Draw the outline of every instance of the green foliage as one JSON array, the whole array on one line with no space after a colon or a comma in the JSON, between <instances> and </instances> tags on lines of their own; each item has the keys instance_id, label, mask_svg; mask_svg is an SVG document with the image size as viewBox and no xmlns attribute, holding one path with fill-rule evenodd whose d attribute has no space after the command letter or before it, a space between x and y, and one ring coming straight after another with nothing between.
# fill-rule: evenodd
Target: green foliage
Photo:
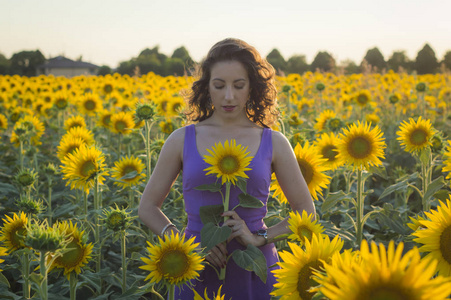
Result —
<instances>
[{"instance_id":1,"label":"green foliage","mask_svg":"<svg viewBox=\"0 0 451 300\"><path fill-rule=\"evenodd\" d=\"M434 50L426 43L422 49L418 52L415 62L415 68L418 74L425 74L434 73L437 71L438 65L437 58L436 58Z\"/></svg>"},{"instance_id":2,"label":"green foliage","mask_svg":"<svg viewBox=\"0 0 451 300\"><path fill-rule=\"evenodd\" d=\"M388 66L388 68L396 72L403 70L408 72L411 71L412 65L412 63L407 56L405 52L406 51L394 51L392 55L387 62Z\"/></svg>"},{"instance_id":3,"label":"green foliage","mask_svg":"<svg viewBox=\"0 0 451 300\"><path fill-rule=\"evenodd\" d=\"M306 63L306 59L305 55L292 55L288 60L286 69L287 73L293 73L302 74L308 71L309 70L309 66L307 62Z\"/></svg>"},{"instance_id":4,"label":"green foliage","mask_svg":"<svg viewBox=\"0 0 451 300\"><path fill-rule=\"evenodd\" d=\"M13 54L10 60L11 65L10 66L10 74L16 74L24 76L36 76L37 74L36 70L39 65L45 63L45 58L39 50L33 51L24 51L17 53Z\"/></svg>"},{"instance_id":5,"label":"green foliage","mask_svg":"<svg viewBox=\"0 0 451 300\"><path fill-rule=\"evenodd\" d=\"M5 75L9 73L10 66L10 62L4 55L0 53L0 75Z\"/></svg>"},{"instance_id":6,"label":"green foliage","mask_svg":"<svg viewBox=\"0 0 451 300\"><path fill-rule=\"evenodd\" d=\"M267 266L266 259L261 250L254 246L249 243L246 250L236 250L232 253L232 257L237 265L246 270L250 271L254 271L264 283L266 283L267 275Z\"/></svg>"},{"instance_id":7,"label":"green foliage","mask_svg":"<svg viewBox=\"0 0 451 300\"><path fill-rule=\"evenodd\" d=\"M97 75L102 76L109 74L112 74L112 71L110 67L106 65L104 65L100 67L99 68L97 72Z\"/></svg>"},{"instance_id":8,"label":"green foliage","mask_svg":"<svg viewBox=\"0 0 451 300\"><path fill-rule=\"evenodd\" d=\"M444 56L444 58L442 62L449 71L451 71L451 51L447 51Z\"/></svg>"}]
</instances>

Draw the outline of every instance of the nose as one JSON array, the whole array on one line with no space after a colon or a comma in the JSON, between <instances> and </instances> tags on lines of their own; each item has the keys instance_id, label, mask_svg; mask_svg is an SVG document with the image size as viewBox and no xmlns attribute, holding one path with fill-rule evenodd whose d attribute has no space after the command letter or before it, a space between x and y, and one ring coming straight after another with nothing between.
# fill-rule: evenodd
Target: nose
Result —
<instances>
[{"instance_id":1,"label":"nose","mask_svg":"<svg viewBox=\"0 0 451 300\"><path fill-rule=\"evenodd\" d=\"M225 94L225 99L228 100L232 100L234 98L233 91L232 87L226 87Z\"/></svg>"}]
</instances>

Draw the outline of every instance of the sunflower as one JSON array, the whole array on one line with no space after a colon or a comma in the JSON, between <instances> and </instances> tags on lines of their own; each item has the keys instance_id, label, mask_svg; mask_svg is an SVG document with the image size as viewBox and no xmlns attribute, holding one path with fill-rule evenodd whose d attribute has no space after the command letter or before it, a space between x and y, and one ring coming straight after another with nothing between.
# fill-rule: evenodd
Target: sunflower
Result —
<instances>
[{"instance_id":1,"label":"sunflower","mask_svg":"<svg viewBox=\"0 0 451 300\"><path fill-rule=\"evenodd\" d=\"M328 120L336 117L336 113L334 111L330 110L326 110L322 112L321 112L320 116L316 119L316 124L315 122L314 128L320 131L327 129L325 127Z\"/></svg>"},{"instance_id":2,"label":"sunflower","mask_svg":"<svg viewBox=\"0 0 451 300\"><path fill-rule=\"evenodd\" d=\"M101 110L100 110L97 116L97 125L100 127L106 128L110 128L111 124L111 118L113 114L113 113L107 110L103 109Z\"/></svg>"},{"instance_id":3,"label":"sunflower","mask_svg":"<svg viewBox=\"0 0 451 300\"><path fill-rule=\"evenodd\" d=\"M323 266L327 277L321 276L313 278L321 284L319 290L327 298L333 300L355 300L366 299L370 300L387 299L411 300L430 299L444 299L448 296L451 289L451 280L440 277L433 278L436 261L429 259L421 259L418 249L414 248L403 255L403 242L395 248L395 243L391 240L387 250L382 243L378 246L372 241L371 251L365 239L361 245L360 255L361 263L356 262L355 258L351 257L347 259L352 265L345 266L341 263L337 265L327 263Z\"/></svg>"},{"instance_id":4,"label":"sunflower","mask_svg":"<svg viewBox=\"0 0 451 300\"><path fill-rule=\"evenodd\" d=\"M418 237L414 239L414 241L423 245L419 249L420 252L427 252L426 258L430 257L438 261L437 270L441 276L451 276L451 198L451 194L444 204L441 200L437 210L431 210L431 212L424 212L429 219L430 220L421 220L418 222L426 228L416 230L412 235Z\"/></svg>"},{"instance_id":5,"label":"sunflower","mask_svg":"<svg viewBox=\"0 0 451 300\"><path fill-rule=\"evenodd\" d=\"M305 239L305 250L295 243L288 243L292 253L285 251L278 252L283 261L277 264L282 268L272 271L278 281L274 285L274 289L270 294L274 296L281 296L279 300L292 299L311 299L315 293L308 290L316 285L311 277L313 270L319 270L323 267L324 263L329 261L331 257L335 252L339 252L343 246L343 242L337 235L331 242L328 236L320 237L313 235L311 241Z\"/></svg>"},{"instance_id":6,"label":"sunflower","mask_svg":"<svg viewBox=\"0 0 451 300\"><path fill-rule=\"evenodd\" d=\"M83 95L79 101L78 105L79 109L80 112L86 114L90 116L94 116L97 112L98 111L103 108L101 99L100 98L97 94L88 93L84 95Z\"/></svg>"},{"instance_id":7,"label":"sunflower","mask_svg":"<svg viewBox=\"0 0 451 300\"><path fill-rule=\"evenodd\" d=\"M169 118L164 121L159 122L159 125L161 132L168 134L171 134L174 130L174 124L171 119L170 120Z\"/></svg>"},{"instance_id":8,"label":"sunflower","mask_svg":"<svg viewBox=\"0 0 451 300\"><path fill-rule=\"evenodd\" d=\"M64 123L64 127L66 131L68 131L72 128L77 127L82 127L86 128L86 123L84 118L80 115L76 115L68 118Z\"/></svg>"},{"instance_id":9,"label":"sunflower","mask_svg":"<svg viewBox=\"0 0 451 300\"><path fill-rule=\"evenodd\" d=\"M410 219L412 223L408 223L406 224L408 227L414 231L419 230L417 229L422 229L426 228L419 222L425 220L421 215L417 215L414 217L410 217L409 215L409 219Z\"/></svg>"},{"instance_id":10,"label":"sunflower","mask_svg":"<svg viewBox=\"0 0 451 300\"><path fill-rule=\"evenodd\" d=\"M95 141L93 132L88 129L84 127L77 127L79 126L72 128L64 134L61 140L60 144L61 144L63 140L70 138L68 137L76 138L80 138L88 145L93 145Z\"/></svg>"},{"instance_id":11,"label":"sunflower","mask_svg":"<svg viewBox=\"0 0 451 300\"><path fill-rule=\"evenodd\" d=\"M411 153L415 153L424 149L429 146L432 146L431 139L435 132L433 128L430 120L423 120L421 115L415 123L413 118L409 118L409 124L406 120L402 122L397 133L400 136L396 139L401 142L401 146L405 146L405 150Z\"/></svg>"},{"instance_id":12,"label":"sunflower","mask_svg":"<svg viewBox=\"0 0 451 300\"><path fill-rule=\"evenodd\" d=\"M355 94L354 98L356 102L359 106L364 107L368 105L366 104L369 104L371 100L371 93L367 90L361 90L361 91Z\"/></svg>"},{"instance_id":13,"label":"sunflower","mask_svg":"<svg viewBox=\"0 0 451 300\"><path fill-rule=\"evenodd\" d=\"M176 235L173 231L172 234L166 237L164 241L160 236L159 239L159 244L153 245L149 242L147 242L148 245L147 250L151 254L147 257L140 258L146 264L138 268L151 272L145 279L157 283L162 281L168 284L174 285L184 285L186 282L199 276L199 272L204 268L202 264L204 258L194 250L200 243L194 243L194 237L184 242L185 235L180 236L178 232Z\"/></svg>"},{"instance_id":14,"label":"sunflower","mask_svg":"<svg viewBox=\"0 0 451 300\"><path fill-rule=\"evenodd\" d=\"M53 105L59 110L64 110L68 107L69 103L69 93L60 91L56 93L53 99Z\"/></svg>"},{"instance_id":15,"label":"sunflower","mask_svg":"<svg viewBox=\"0 0 451 300\"><path fill-rule=\"evenodd\" d=\"M288 237L290 240L299 241L302 246L305 242L305 240L311 241L313 235L320 236L324 230L323 226L319 225L317 220L313 220L313 214L308 215L304 209L301 216L298 211L289 213L289 217L288 221L290 225L289 226L290 230L294 233Z\"/></svg>"},{"instance_id":16,"label":"sunflower","mask_svg":"<svg viewBox=\"0 0 451 300\"><path fill-rule=\"evenodd\" d=\"M236 183L238 177L249 178L244 172L252 169L248 167L253 157L247 152L247 148L239 144L237 145L235 140L233 138L230 142L226 140L223 146L221 142L215 144L211 149L206 149L212 156L206 155L204 157L204 161L211 166L203 170L208 171L205 175L216 174L217 178L221 177L222 185L226 182Z\"/></svg>"},{"instance_id":17,"label":"sunflower","mask_svg":"<svg viewBox=\"0 0 451 300\"><path fill-rule=\"evenodd\" d=\"M340 134L340 140L337 145L338 149L338 159L348 164L353 165L354 169L359 168L366 168L373 165L377 166L382 164L379 158L384 158L384 152L383 150L386 146L380 129L376 126L372 129L370 129L371 123L361 123L358 120L358 124L352 124Z\"/></svg>"},{"instance_id":18,"label":"sunflower","mask_svg":"<svg viewBox=\"0 0 451 300\"><path fill-rule=\"evenodd\" d=\"M83 144L72 153L67 154L62 160L63 165L61 170L64 175L63 178L69 181L65 185L71 185L71 189L75 188L84 190L85 192L89 192L89 189L93 187L95 177L97 176L99 184L103 184L105 179L103 176L109 174L105 170L105 157L101 151L94 146L88 146Z\"/></svg>"},{"instance_id":19,"label":"sunflower","mask_svg":"<svg viewBox=\"0 0 451 300\"><path fill-rule=\"evenodd\" d=\"M8 251L7 250L9 249L2 247L0 247L0 257L6 256L8 255ZM4 262L4 259L0 259L0 264ZM0 269L0 272L4 270Z\"/></svg>"},{"instance_id":20,"label":"sunflower","mask_svg":"<svg viewBox=\"0 0 451 300\"><path fill-rule=\"evenodd\" d=\"M450 172L446 177L446 179L451 179L451 140L448 140L448 145L444 154L443 162L444 166L442 169L442 172Z\"/></svg>"},{"instance_id":21,"label":"sunflower","mask_svg":"<svg viewBox=\"0 0 451 300\"><path fill-rule=\"evenodd\" d=\"M135 125L132 114L127 112L119 112L112 115L111 118L110 130L115 133L117 133L125 135L129 134L131 131L135 126Z\"/></svg>"},{"instance_id":22,"label":"sunflower","mask_svg":"<svg viewBox=\"0 0 451 300\"><path fill-rule=\"evenodd\" d=\"M90 260L93 247L92 243L87 244L86 239L84 232L77 228L77 224L72 223L72 221L65 221L63 222L59 222L56 227L58 231L66 236L66 242L68 242L66 249L70 249L62 255L57 257L52 264L51 269L58 268L64 269L64 275L67 275L69 278L70 273L74 271L78 274L81 272L81 268L85 266Z\"/></svg>"},{"instance_id":23,"label":"sunflower","mask_svg":"<svg viewBox=\"0 0 451 300\"><path fill-rule=\"evenodd\" d=\"M221 285L218 290L217 294L215 295L211 298L208 297L207 288L205 288L204 293L204 298L202 298L202 296L198 294L196 290L193 289L194 295L194 300L224 300L225 295L222 295L221 297L221 293L222 285Z\"/></svg>"},{"instance_id":24,"label":"sunflower","mask_svg":"<svg viewBox=\"0 0 451 300\"><path fill-rule=\"evenodd\" d=\"M3 226L0 232L0 240L6 248L10 251L14 251L19 249L24 248L25 244L24 243L24 239L27 233L26 227L28 224L28 219L25 213L21 212L19 216L15 213L14 213L12 218L6 215L6 219L3 219Z\"/></svg>"},{"instance_id":25,"label":"sunflower","mask_svg":"<svg viewBox=\"0 0 451 300\"><path fill-rule=\"evenodd\" d=\"M111 176L117 180L113 183L115 184L122 187L122 188L129 187L136 185L146 176L143 172L145 165L141 161L141 160L133 156L127 157L121 159L115 163L115 167L112 168Z\"/></svg>"},{"instance_id":26,"label":"sunflower","mask_svg":"<svg viewBox=\"0 0 451 300\"><path fill-rule=\"evenodd\" d=\"M57 154L59 159L62 160L70 153L72 153L77 149L83 144L86 144L82 137L76 137L69 135L63 138L57 148Z\"/></svg>"},{"instance_id":27,"label":"sunflower","mask_svg":"<svg viewBox=\"0 0 451 300\"><path fill-rule=\"evenodd\" d=\"M8 121L5 115L4 115L0 113L0 130L6 130L8 127Z\"/></svg>"},{"instance_id":28,"label":"sunflower","mask_svg":"<svg viewBox=\"0 0 451 300\"><path fill-rule=\"evenodd\" d=\"M35 116L28 115L19 119L15 124L10 140L16 147L20 147L20 142L18 133L16 131L19 129L25 129L30 138L29 140L31 145L37 146L43 144L39 141L41 137L44 133L45 128L43 123Z\"/></svg>"},{"instance_id":29,"label":"sunflower","mask_svg":"<svg viewBox=\"0 0 451 300\"><path fill-rule=\"evenodd\" d=\"M318 150L318 151L326 161L323 164L332 170L334 170L341 166L343 162L337 159L338 151L337 145L339 141L339 137L333 133L327 134L329 133L323 133L320 138L316 140L314 144Z\"/></svg>"}]
</instances>

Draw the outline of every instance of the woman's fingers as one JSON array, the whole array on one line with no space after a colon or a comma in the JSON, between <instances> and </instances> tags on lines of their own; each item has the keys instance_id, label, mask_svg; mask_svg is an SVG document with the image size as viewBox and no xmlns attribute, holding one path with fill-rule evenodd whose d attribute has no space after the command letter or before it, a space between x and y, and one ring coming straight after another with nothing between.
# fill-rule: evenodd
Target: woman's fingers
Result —
<instances>
[{"instance_id":1,"label":"woman's fingers","mask_svg":"<svg viewBox=\"0 0 451 300\"><path fill-rule=\"evenodd\" d=\"M222 242L221 244L217 245L210 250L206 257L207 261L208 261L212 264L217 267L223 268L225 266L227 258L227 251L225 246Z\"/></svg>"}]
</instances>

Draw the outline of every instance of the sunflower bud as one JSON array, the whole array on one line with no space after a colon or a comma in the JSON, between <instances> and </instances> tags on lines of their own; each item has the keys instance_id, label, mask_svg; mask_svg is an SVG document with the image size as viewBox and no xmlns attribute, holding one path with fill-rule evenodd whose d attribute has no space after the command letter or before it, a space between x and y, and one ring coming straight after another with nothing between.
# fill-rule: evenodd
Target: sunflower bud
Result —
<instances>
[{"instance_id":1,"label":"sunflower bud","mask_svg":"<svg viewBox=\"0 0 451 300\"><path fill-rule=\"evenodd\" d=\"M288 93L291 89L292 87L289 85L284 85L282 89L283 93Z\"/></svg>"},{"instance_id":2,"label":"sunflower bud","mask_svg":"<svg viewBox=\"0 0 451 300\"><path fill-rule=\"evenodd\" d=\"M132 218L130 217L130 213L128 212L124 209L119 209L117 205L115 209L111 208L108 210L109 209L104 209L104 220L107 228L115 232L122 231L127 229L130 227Z\"/></svg>"},{"instance_id":3,"label":"sunflower bud","mask_svg":"<svg viewBox=\"0 0 451 300\"><path fill-rule=\"evenodd\" d=\"M325 88L325 84L324 84L321 82L320 82L315 85L315 89L320 92L324 90Z\"/></svg>"},{"instance_id":4,"label":"sunflower bud","mask_svg":"<svg viewBox=\"0 0 451 300\"><path fill-rule=\"evenodd\" d=\"M36 172L32 169L28 169L24 168L19 171L14 178L14 179L17 183L23 187L27 187L33 185L36 181L38 176Z\"/></svg>"},{"instance_id":5,"label":"sunflower bud","mask_svg":"<svg viewBox=\"0 0 451 300\"><path fill-rule=\"evenodd\" d=\"M41 213L44 209L44 205L42 201L43 200L34 200L33 198L29 198L25 196L21 196L20 199L16 200L15 205L18 207L19 211L22 211L28 215L32 215L35 216Z\"/></svg>"},{"instance_id":6,"label":"sunflower bud","mask_svg":"<svg viewBox=\"0 0 451 300\"><path fill-rule=\"evenodd\" d=\"M149 120L153 118L155 114L156 110L154 106L150 104L146 103L139 103L136 108L135 115L136 118L140 120Z\"/></svg>"},{"instance_id":7,"label":"sunflower bud","mask_svg":"<svg viewBox=\"0 0 451 300\"><path fill-rule=\"evenodd\" d=\"M52 176L57 174L58 172L57 168L54 164L50 163L48 165L44 167L44 173L48 176Z\"/></svg>"},{"instance_id":8,"label":"sunflower bud","mask_svg":"<svg viewBox=\"0 0 451 300\"><path fill-rule=\"evenodd\" d=\"M416 91L419 92L425 92L426 88L426 84L423 82L421 82L417 84L416 87Z\"/></svg>"},{"instance_id":9,"label":"sunflower bud","mask_svg":"<svg viewBox=\"0 0 451 300\"><path fill-rule=\"evenodd\" d=\"M389 96L389 100L391 104L397 104L395 103L399 102L400 99L399 99L398 95L394 94L393 94Z\"/></svg>"},{"instance_id":10,"label":"sunflower bud","mask_svg":"<svg viewBox=\"0 0 451 300\"><path fill-rule=\"evenodd\" d=\"M443 139L440 134L435 134L431 139L433 153L434 151L435 153L440 152L443 148Z\"/></svg>"},{"instance_id":11,"label":"sunflower bud","mask_svg":"<svg viewBox=\"0 0 451 300\"><path fill-rule=\"evenodd\" d=\"M34 249L35 250L43 252L57 252L55 251L65 248L66 244L65 234L63 234L59 231L52 227L49 227L46 219L43 223L39 224L36 222L30 225L27 231L27 235L25 238L25 245Z\"/></svg>"},{"instance_id":12,"label":"sunflower bud","mask_svg":"<svg viewBox=\"0 0 451 300\"><path fill-rule=\"evenodd\" d=\"M345 123L339 118L330 118L326 123L326 128L327 128L331 131L335 133L339 131L343 128L345 127Z\"/></svg>"}]
</instances>

